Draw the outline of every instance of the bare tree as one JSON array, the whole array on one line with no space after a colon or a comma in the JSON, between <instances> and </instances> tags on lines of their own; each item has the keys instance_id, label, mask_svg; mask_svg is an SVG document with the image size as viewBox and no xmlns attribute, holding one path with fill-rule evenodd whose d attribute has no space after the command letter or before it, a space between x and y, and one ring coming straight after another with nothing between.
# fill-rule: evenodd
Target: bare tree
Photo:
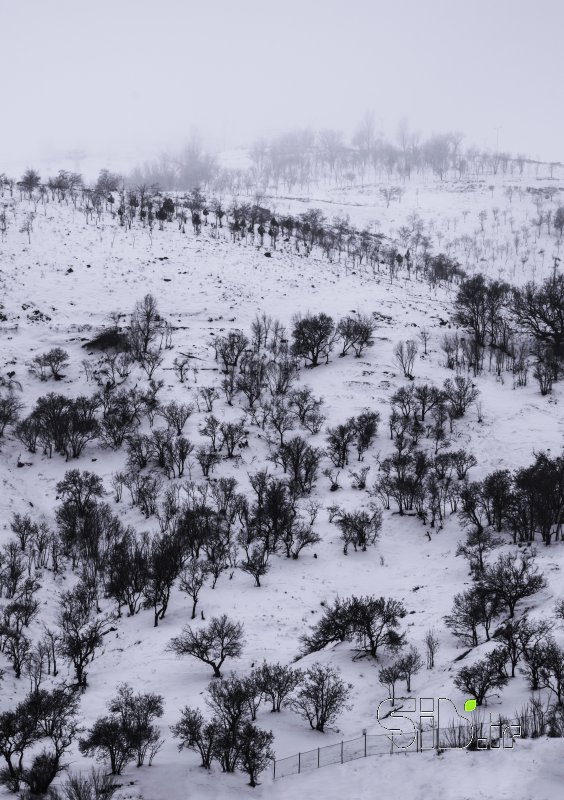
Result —
<instances>
[{"instance_id":1,"label":"bare tree","mask_svg":"<svg viewBox=\"0 0 564 800\"><path fill-rule=\"evenodd\" d=\"M330 666L324 666L319 663L315 663L307 671L302 685L292 703L293 708L309 723L311 728L324 733L326 726L334 722L342 711L348 708L347 704L352 686L341 679L339 671Z\"/></svg>"},{"instance_id":2,"label":"bare tree","mask_svg":"<svg viewBox=\"0 0 564 800\"><path fill-rule=\"evenodd\" d=\"M242 652L244 643L242 624L231 620L225 614L220 617L213 617L207 627L194 631L188 626L182 631L181 635L172 639L168 648L178 656L189 655L212 667L214 677L221 678L221 666L227 658L239 658Z\"/></svg>"},{"instance_id":3,"label":"bare tree","mask_svg":"<svg viewBox=\"0 0 564 800\"><path fill-rule=\"evenodd\" d=\"M411 380L414 378L413 371L414 362L418 352L417 344L412 340L408 340L405 342L401 341L394 347L394 360L397 366L401 368L405 377Z\"/></svg>"},{"instance_id":4,"label":"bare tree","mask_svg":"<svg viewBox=\"0 0 564 800\"><path fill-rule=\"evenodd\" d=\"M19 419L20 413L24 407L23 403L10 391L6 394L0 394L0 437L2 437L6 428L11 427L16 425Z\"/></svg>"},{"instance_id":5,"label":"bare tree","mask_svg":"<svg viewBox=\"0 0 564 800\"><path fill-rule=\"evenodd\" d=\"M408 652L397 661L397 665L401 676L406 682L406 691L411 693L411 680L414 674L418 673L423 665L423 661L419 653L415 647L411 646Z\"/></svg>"},{"instance_id":6,"label":"bare tree","mask_svg":"<svg viewBox=\"0 0 564 800\"><path fill-rule=\"evenodd\" d=\"M188 565L181 574L179 588L189 596L192 600L192 608L191 619L195 619L196 615L196 609L200 592L209 574L210 570L209 565L205 562L195 559L191 559Z\"/></svg>"},{"instance_id":7,"label":"bare tree","mask_svg":"<svg viewBox=\"0 0 564 800\"><path fill-rule=\"evenodd\" d=\"M131 316L129 334L130 344L135 357L141 360L148 352L152 344L158 335L163 331L164 321L158 311L156 298L152 295L147 293L142 301L138 301Z\"/></svg>"},{"instance_id":8,"label":"bare tree","mask_svg":"<svg viewBox=\"0 0 564 800\"><path fill-rule=\"evenodd\" d=\"M319 364L319 359L324 357L327 363L335 340L336 331L333 319L323 313L316 315L309 314L303 317L299 315L295 317L294 322L292 351L293 355L303 358L312 368Z\"/></svg>"},{"instance_id":9,"label":"bare tree","mask_svg":"<svg viewBox=\"0 0 564 800\"><path fill-rule=\"evenodd\" d=\"M515 607L518 601L531 596L547 585L543 576L536 567L534 561L534 552L528 553L524 552L520 554L512 553L500 555L492 565L486 566L480 578L480 583L483 588L498 597L507 608L510 618L514 617Z\"/></svg>"},{"instance_id":10,"label":"bare tree","mask_svg":"<svg viewBox=\"0 0 564 800\"><path fill-rule=\"evenodd\" d=\"M420 330L418 335L420 340L423 345L424 349L424 354L427 355L427 347L430 337L430 330L426 327L422 327Z\"/></svg>"},{"instance_id":11,"label":"bare tree","mask_svg":"<svg viewBox=\"0 0 564 800\"><path fill-rule=\"evenodd\" d=\"M434 629L432 628L426 632L425 639L427 662L427 669L434 669L435 656L439 648L439 640Z\"/></svg>"}]
</instances>

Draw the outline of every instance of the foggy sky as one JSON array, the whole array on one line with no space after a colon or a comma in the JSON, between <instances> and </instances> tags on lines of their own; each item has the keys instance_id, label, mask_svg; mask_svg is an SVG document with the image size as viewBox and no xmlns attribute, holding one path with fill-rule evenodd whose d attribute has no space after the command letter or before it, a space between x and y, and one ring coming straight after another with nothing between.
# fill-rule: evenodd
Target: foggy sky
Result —
<instances>
[{"instance_id":1,"label":"foggy sky","mask_svg":"<svg viewBox=\"0 0 564 800\"><path fill-rule=\"evenodd\" d=\"M70 149L144 157L181 144L197 128L215 149L245 144L262 133L270 134L296 127L335 127L349 134L367 109L373 111L377 128L393 137L400 117L408 117L412 128L426 134L458 129L466 135L463 143L524 153L549 160L564 160L563 63L564 2L555 0L285 0L276 3L259 0L0 0L2 91L0 98L0 173L9 162L66 152Z\"/></svg>"}]
</instances>

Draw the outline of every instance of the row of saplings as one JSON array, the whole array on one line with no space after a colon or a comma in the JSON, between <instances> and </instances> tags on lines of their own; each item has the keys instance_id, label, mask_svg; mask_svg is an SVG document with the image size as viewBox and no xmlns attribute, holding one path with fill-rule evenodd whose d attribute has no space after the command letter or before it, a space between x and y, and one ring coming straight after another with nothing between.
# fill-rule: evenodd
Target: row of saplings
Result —
<instances>
[{"instance_id":1,"label":"row of saplings","mask_svg":"<svg viewBox=\"0 0 564 800\"><path fill-rule=\"evenodd\" d=\"M107 705L109 713L97 719L88 730L79 725L79 687L60 686L50 690L37 686L14 708L0 714L0 754L5 763L0 772L0 783L23 797L48 797L52 800L99 800L112 796L119 784L106 775L93 771L91 777L71 776L59 790L50 785L67 767L64 759L77 737L80 752L103 763L112 776L118 776L133 761L137 767L151 764L164 743L157 721L163 714L163 696L153 693L135 693L129 685L122 684ZM322 732L346 706L351 686L344 683L335 669L316 663L305 672L287 666L264 663L242 679L233 675L213 680L208 686L206 703L211 715L206 718L199 709L184 707L179 722L170 729L179 742L179 749L188 748L198 752L203 766L209 769L216 761L226 773L239 769L248 775L250 786L256 786L259 775L274 758L272 732L259 729L255 724L260 705L266 698L271 702L271 712L280 712L285 705L291 705L315 729ZM95 792L96 787L104 790L100 795ZM212 624L221 624L222 620L215 619ZM242 631L239 625L239 646Z\"/></svg>"}]
</instances>

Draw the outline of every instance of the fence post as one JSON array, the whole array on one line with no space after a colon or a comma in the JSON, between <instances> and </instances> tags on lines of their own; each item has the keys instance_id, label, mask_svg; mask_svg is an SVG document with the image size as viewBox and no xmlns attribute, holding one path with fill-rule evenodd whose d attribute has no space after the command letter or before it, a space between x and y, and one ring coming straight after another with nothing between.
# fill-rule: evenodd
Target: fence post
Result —
<instances>
[{"instance_id":1,"label":"fence post","mask_svg":"<svg viewBox=\"0 0 564 800\"><path fill-rule=\"evenodd\" d=\"M367 755L367 735L368 734L364 733L364 757L368 756Z\"/></svg>"},{"instance_id":2,"label":"fence post","mask_svg":"<svg viewBox=\"0 0 564 800\"><path fill-rule=\"evenodd\" d=\"M317 766L319 769L320 765L320 749L318 746L318 753Z\"/></svg>"},{"instance_id":3,"label":"fence post","mask_svg":"<svg viewBox=\"0 0 564 800\"><path fill-rule=\"evenodd\" d=\"M343 762L343 755L344 743L345 742L341 741L341 765Z\"/></svg>"},{"instance_id":4,"label":"fence post","mask_svg":"<svg viewBox=\"0 0 564 800\"><path fill-rule=\"evenodd\" d=\"M273 775L273 780L277 779L276 778L276 760L274 760Z\"/></svg>"},{"instance_id":5,"label":"fence post","mask_svg":"<svg viewBox=\"0 0 564 800\"><path fill-rule=\"evenodd\" d=\"M301 753L298 753L298 774L300 774L301 770Z\"/></svg>"}]
</instances>

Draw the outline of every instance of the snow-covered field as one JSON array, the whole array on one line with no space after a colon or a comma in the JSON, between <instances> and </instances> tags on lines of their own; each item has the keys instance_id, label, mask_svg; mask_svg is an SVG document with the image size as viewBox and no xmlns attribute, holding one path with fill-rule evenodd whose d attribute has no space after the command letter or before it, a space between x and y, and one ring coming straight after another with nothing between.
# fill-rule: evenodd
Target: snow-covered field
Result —
<instances>
[{"instance_id":1,"label":"snow-covered field","mask_svg":"<svg viewBox=\"0 0 564 800\"><path fill-rule=\"evenodd\" d=\"M324 398L328 425L338 424L368 408L382 414L378 436L365 457L369 487L377 476L377 460L392 452L387 423L390 396L407 382L393 361L393 348L400 340L415 339L423 326L431 331L426 357L421 350L415 364L415 380L440 385L450 376L440 346L451 315L453 290L399 277L391 284L386 274L329 262L314 250L308 258L283 242L265 259L264 248L233 242L225 229L214 239L209 227L182 235L173 223L151 233L137 225L126 231L109 212L88 224L78 208L53 202L38 206L30 241L18 229L33 203L6 198L9 228L0 248L0 302L7 321L0 323L0 375L15 372L28 413L38 397L50 390L74 396L93 393L96 387L86 382L82 361L90 357L82 345L117 312L127 315L147 292L156 296L160 313L176 328L172 347L153 377L165 380L160 399L190 402L199 387L219 384L220 374L209 343L213 336L237 328L248 332L256 313L267 312L289 328L296 312L326 312L337 319L353 312L379 315L374 344L358 359L333 353L329 364L301 371L299 381ZM185 704L202 706L211 671L194 659L177 660L165 647L190 619L190 600L175 587L165 619L154 629L151 610L118 621L88 670L88 686L81 700L81 722L88 727L101 715L120 682L165 696L165 714L159 722L166 740L152 767L125 770L123 796L147 800L255 796L274 798L419 797L545 799L559 798L562 784L562 740L517 741L513 752L418 754L379 757L276 780L264 772L261 786L252 791L241 774L206 773L194 752L179 752L169 730ZM380 594L404 601L408 614L402 625L410 642L423 651L425 633L431 626L439 631L440 645L435 668L415 675L413 689L416 696L463 698L452 685L461 650L443 622L455 594L471 584L466 562L455 554L463 532L454 514L441 530L430 530L416 518L385 511L381 539L365 552L343 554L338 528L328 520L327 506L336 501L350 510L368 506L369 493L352 489L345 469L335 496L321 475L312 496L322 506L315 527L322 541L295 560L276 556L259 589L243 571L221 576L214 591L206 584L199 601L207 619L224 612L244 623L246 642L242 658L225 665L241 675L264 660L290 663L299 653L300 639L336 596ZM515 179L511 201L501 178L495 183L424 182L408 184L401 200L386 206L375 187L310 192L312 196L265 196L263 202L280 215L319 206L327 216L349 214L353 224L393 236L419 218L435 250L458 257L463 267L518 284L550 275L561 242L545 223L538 234L530 222L539 212L525 186L546 183ZM480 391L483 421L473 408L455 424L451 447L468 449L478 460L469 477L478 480L493 470L528 465L538 449L559 452L563 443L562 384L544 398L532 378L526 387L514 388L511 377L485 372L474 380ZM159 529L154 518L145 519L124 494L122 503L115 503L109 480L125 464L125 455L89 443L78 462L26 452L22 443L8 435L0 444L0 508L1 544L9 539L12 513L26 513L55 527L56 483L73 467L90 470L103 477L108 502L123 521L141 531ZM378 680L379 665L368 659L353 660L350 646L344 644L300 660L304 668L316 661L336 665L353 685L351 707L326 734L315 733L290 709L274 715L261 706L256 724L274 732L277 758L377 731L376 708L387 695ZM538 618L550 616L556 600L564 596L561 542L539 550L538 561L549 585L519 607ZM271 464L261 428L250 426L249 444L238 467L224 461L214 475L236 476L241 491L248 490L250 474ZM42 383L25 366L35 355L60 346L70 354L63 381ZM74 583L69 570L56 578L43 572L40 617L30 629L38 637L42 623L53 624L59 593ZM488 711L513 717L530 696L523 676L519 675L488 702ZM0 705L5 710L28 689L6 662ZM190 353L194 366L183 385L176 379L171 363L178 353ZM186 424L183 435L198 445L204 413L195 411ZM227 406L222 396L213 412L222 419L238 419L243 410ZM74 769L90 767L75 747L68 761ZM542 202L544 213L562 203L563 191ZM143 385L145 374L134 369L127 386ZM479 646L469 659L483 656L492 643ZM311 438L316 446L324 446L324 430ZM190 478L204 481L197 462ZM112 601L103 601L103 611L112 611Z\"/></svg>"}]
</instances>

